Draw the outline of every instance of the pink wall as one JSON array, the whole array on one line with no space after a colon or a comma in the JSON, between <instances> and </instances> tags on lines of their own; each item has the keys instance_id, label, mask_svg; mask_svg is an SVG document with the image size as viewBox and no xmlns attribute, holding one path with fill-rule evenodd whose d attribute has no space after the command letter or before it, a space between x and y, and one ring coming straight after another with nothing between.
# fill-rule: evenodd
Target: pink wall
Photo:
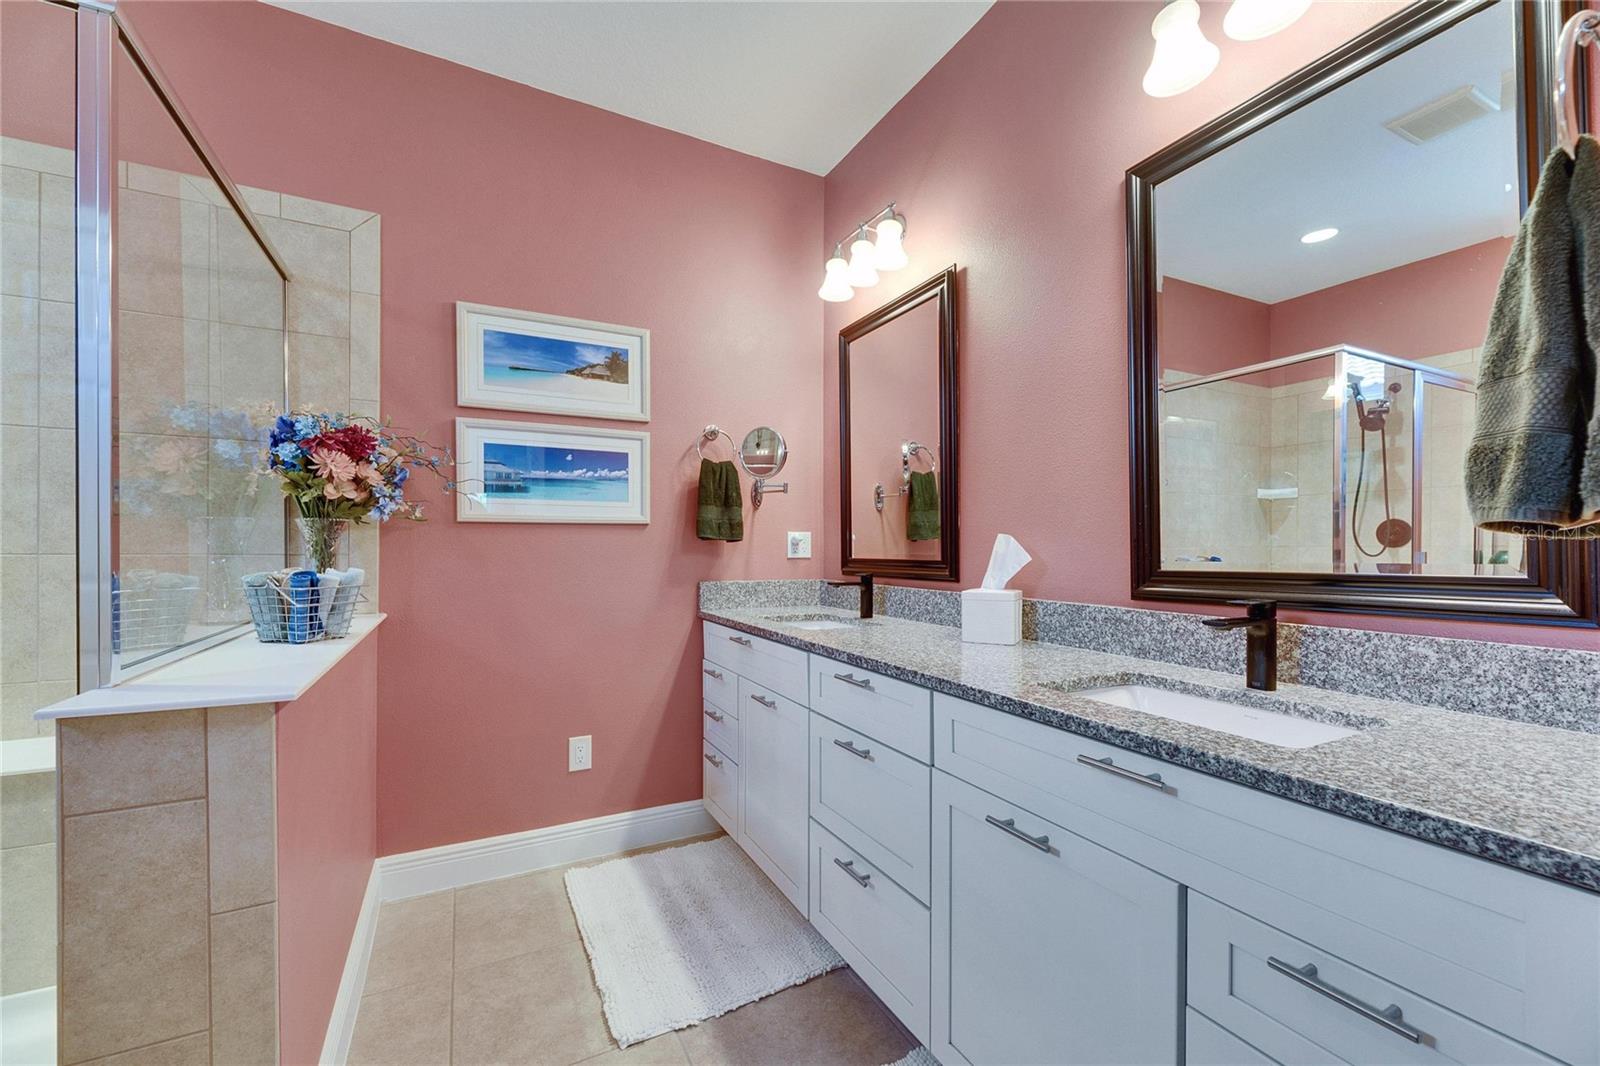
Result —
<instances>
[{"instance_id":1,"label":"pink wall","mask_svg":"<svg viewBox=\"0 0 1600 1066\"><path fill-rule=\"evenodd\" d=\"M1172 277L1165 277L1157 297L1157 335L1163 370L1176 370L1202 377L1266 359L1270 330L1271 305Z\"/></svg>"},{"instance_id":2,"label":"pink wall","mask_svg":"<svg viewBox=\"0 0 1600 1066\"><path fill-rule=\"evenodd\" d=\"M1264 42L1234 43L1220 31L1226 3L1203 3L1202 28L1223 49L1219 68L1204 84L1178 97L1158 101L1138 87L1150 57L1149 25L1161 4L1141 3L997 4L826 178L825 230L814 260L861 217L893 198L907 214L910 266L854 300L826 308L825 354L840 327L952 261L961 265L962 465L974 475L962 481L963 573L969 585L981 574L996 532L1012 532L1035 556L1017 583L1030 596L1130 605L1124 170L1402 6L1393 2L1318 3L1295 25ZM1300 613L1295 618L1341 625L1576 647L1600 645L1593 631ZM836 376L826 359L825 441L834 441ZM826 522L835 529L840 501L829 484ZM1061 457L1058 462L1018 463L1022 450ZM838 568L838 545L829 544L829 572Z\"/></svg>"},{"instance_id":3,"label":"pink wall","mask_svg":"<svg viewBox=\"0 0 1600 1066\"><path fill-rule=\"evenodd\" d=\"M378 634L367 638L299 700L279 705L276 722L277 738L278 899L281 1062L288 1066L318 1063L327 1025L377 849L377 720Z\"/></svg>"},{"instance_id":4,"label":"pink wall","mask_svg":"<svg viewBox=\"0 0 1600 1066\"><path fill-rule=\"evenodd\" d=\"M939 321L937 300L927 300L915 309L851 344L852 422L851 430L852 524L855 557L938 559L942 542L906 540L907 497L898 494L903 483L900 447L907 438L925 444L937 456L939 448ZM882 482L888 498L881 513L875 508L873 486ZM920 453L912 461L913 471L929 470L927 458Z\"/></svg>"},{"instance_id":5,"label":"pink wall","mask_svg":"<svg viewBox=\"0 0 1600 1066\"><path fill-rule=\"evenodd\" d=\"M823 180L260 4L132 0L124 6L236 181L377 211L383 215L383 414L438 443L453 443L453 418L474 412L456 408L453 302L460 299L648 327L652 332L652 422L652 464L652 522L646 527L456 524L449 501L438 501L428 524L384 529L381 604L389 612L379 684L379 851L385 854L700 797L697 582L705 578L820 577L822 560L785 561L785 530L811 530L823 539L819 266ZM771 496L738 545L699 542L693 534L694 439L712 420L740 435L761 422L777 426L788 440L790 496ZM595 770L567 775L567 737L593 734ZM572 420L506 412L495 416L545 423Z\"/></svg>"}]
</instances>

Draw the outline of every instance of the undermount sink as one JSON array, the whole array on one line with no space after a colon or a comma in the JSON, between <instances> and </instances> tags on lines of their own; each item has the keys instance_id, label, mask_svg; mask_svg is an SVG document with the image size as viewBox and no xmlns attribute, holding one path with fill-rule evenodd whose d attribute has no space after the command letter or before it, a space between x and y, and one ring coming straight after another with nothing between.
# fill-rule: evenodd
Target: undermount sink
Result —
<instances>
[{"instance_id":1,"label":"undermount sink","mask_svg":"<svg viewBox=\"0 0 1600 1066\"><path fill-rule=\"evenodd\" d=\"M1247 704L1216 699L1143 684L1121 684L1111 686L1073 690L1072 694L1140 712L1286 748L1301 749L1357 735L1360 729Z\"/></svg>"},{"instance_id":2,"label":"undermount sink","mask_svg":"<svg viewBox=\"0 0 1600 1066\"><path fill-rule=\"evenodd\" d=\"M859 624L858 621L842 618L832 615L812 613L806 614L779 616L772 616L769 621L777 622L794 628L806 630L827 630L851 628Z\"/></svg>"}]
</instances>

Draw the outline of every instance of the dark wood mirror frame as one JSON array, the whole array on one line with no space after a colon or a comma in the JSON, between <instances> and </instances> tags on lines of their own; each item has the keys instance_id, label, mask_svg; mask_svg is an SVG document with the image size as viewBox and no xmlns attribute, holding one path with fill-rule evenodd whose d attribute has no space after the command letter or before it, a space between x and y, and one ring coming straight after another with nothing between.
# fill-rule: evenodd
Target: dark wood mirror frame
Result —
<instances>
[{"instance_id":1,"label":"dark wood mirror frame","mask_svg":"<svg viewBox=\"0 0 1600 1066\"><path fill-rule=\"evenodd\" d=\"M1600 626L1600 540L1528 540L1529 572L1525 579L1409 575L1175 571L1160 569L1159 360L1156 337L1155 187L1165 180L1489 6L1494 0L1424 0L1399 12L1243 104L1128 170L1126 179L1129 294L1132 597L1139 599L1215 602L1235 598L1264 598L1319 610L1440 617L1583 627ZM1524 209L1546 152L1554 142L1550 93L1557 56L1556 43L1563 21L1579 7L1570 0L1507 0L1518 3L1516 51L1521 106L1518 118ZM1588 114L1583 64L1579 64L1576 80L1580 115Z\"/></svg>"},{"instance_id":2,"label":"dark wood mirror frame","mask_svg":"<svg viewBox=\"0 0 1600 1066\"><path fill-rule=\"evenodd\" d=\"M839 335L839 439L842 573L941 581L959 581L957 362L957 266L952 266L842 329ZM854 556L851 515L850 376L850 344L928 301L937 299L939 311L939 345L937 369L939 377L940 410L939 415L938 482L940 505L940 555L938 559L861 558Z\"/></svg>"}]
</instances>

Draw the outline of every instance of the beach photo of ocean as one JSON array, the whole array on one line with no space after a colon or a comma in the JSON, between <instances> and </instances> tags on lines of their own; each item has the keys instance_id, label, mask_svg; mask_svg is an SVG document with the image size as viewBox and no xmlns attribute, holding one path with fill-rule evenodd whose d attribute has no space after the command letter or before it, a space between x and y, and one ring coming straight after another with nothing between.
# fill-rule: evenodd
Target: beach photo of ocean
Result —
<instances>
[{"instance_id":1,"label":"beach photo of ocean","mask_svg":"<svg viewBox=\"0 0 1600 1066\"><path fill-rule=\"evenodd\" d=\"M483 491L487 496L542 501L565 501L599 503L626 503L629 497L629 466L626 452L485 442L483 446Z\"/></svg>"},{"instance_id":2,"label":"beach photo of ocean","mask_svg":"<svg viewBox=\"0 0 1600 1066\"><path fill-rule=\"evenodd\" d=\"M625 349L552 337L485 328L483 332L483 377L486 385L540 393L608 400L626 399L629 381L629 354Z\"/></svg>"}]
</instances>

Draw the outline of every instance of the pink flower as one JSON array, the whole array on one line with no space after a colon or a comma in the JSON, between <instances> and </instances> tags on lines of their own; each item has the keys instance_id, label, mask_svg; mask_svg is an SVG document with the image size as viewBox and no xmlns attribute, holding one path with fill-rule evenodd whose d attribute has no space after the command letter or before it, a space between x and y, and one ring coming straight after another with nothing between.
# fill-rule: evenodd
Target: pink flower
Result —
<instances>
[{"instance_id":1,"label":"pink flower","mask_svg":"<svg viewBox=\"0 0 1600 1066\"><path fill-rule=\"evenodd\" d=\"M354 480L347 478L329 478L324 486L323 493L325 498L329 500L336 500L342 498L358 501L364 499L367 495L367 489L357 484Z\"/></svg>"},{"instance_id":2,"label":"pink flower","mask_svg":"<svg viewBox=\"0 0 1600 1066\"><path fill-rule=\"evenodd\" d=\"M365 482L368 486L375 486L381 484L384 479L382 474L373 463L358 463L355 467L354 476Z\"/></svg>"},{"instance_id":3,"label":"pink flower","mask_svg":"<svg viewBox=\"0 0 1600 1066\"><path fill-rule=\"evenodd\" d=\"M318 448L311 453L311 458L318 475L331 481L352 481L356 475L356 463L342 452L327 448ZM328 499L337 498L337 494L328 492Z\"/></svg>"}]
</instances>

